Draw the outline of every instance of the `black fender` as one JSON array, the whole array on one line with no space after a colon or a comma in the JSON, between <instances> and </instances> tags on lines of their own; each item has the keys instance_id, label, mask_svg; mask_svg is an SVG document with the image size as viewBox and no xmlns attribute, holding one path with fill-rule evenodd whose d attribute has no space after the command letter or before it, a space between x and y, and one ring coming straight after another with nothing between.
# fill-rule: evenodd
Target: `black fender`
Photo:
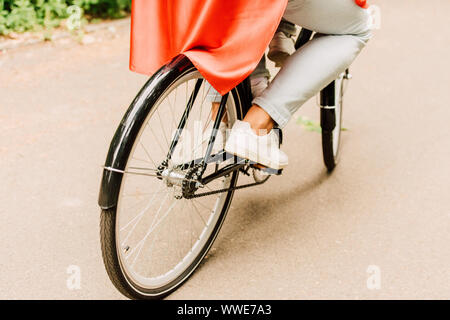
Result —
<instances>
[{"instance_id":1,"label":"black fender","mask_svg":"<svg viewBox=\"0 0 450 320\"><path fill-rule=\"evenodd\" d=\"M179 55L166 65L161 68L150 78L139 92L131 104L124 116L112 139L104 166L106 168L113 168L119 170L125 170L129 155L131 151L140 129L156 101L173 82L179 77L195 68L189 59L183 55ZM107 210L116 206L122 180L123 173L104 169L103 171L99 194L98 203L103 210ZM249 81L248 78L231 91L235 99L238 119L242 119L251 105L251 91Z\"/></svg>"},{"instance_id":2,"label":"black fender","mask_svg":"<svg viewBox=\"0 0 450 320\"><path fill-rule=\"evenodd\" d=\"M320 109L321 117L320 115L321 122L321 126L322 130L327 131L333 131L336 126L336 118L335 109L328 109L325 107L331 106L335 106L335 89L336 81L330 82L330 84L320 91L320 105L323 107Z\"/></svg>"}]
</instances>

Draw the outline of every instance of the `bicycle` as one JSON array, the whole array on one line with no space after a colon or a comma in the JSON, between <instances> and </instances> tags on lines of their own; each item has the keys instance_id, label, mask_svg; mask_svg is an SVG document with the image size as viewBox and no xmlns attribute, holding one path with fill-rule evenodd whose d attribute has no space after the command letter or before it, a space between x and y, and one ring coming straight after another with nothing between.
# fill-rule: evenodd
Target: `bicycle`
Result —
<instances>
[{"instance_id":1,"label":"bicycle","mask_svg":"<svg viewBox=\"0 0 450 320\"><path fill-rule=\"evenodd\" d=\"M103 260L109 277L118 290L127 297L139 299L159 299L171 293L187 280L205 256L215 240L227 214L235 190L251 187L265 183L273 175L281 175L282 171L256 167L254 163L222 151L212 155L213 146L221 119L226 114L229 129L236 119L242 119L251 105L252 97L248 78L222 97L215 120L210 106L204 106L207 83L186 56L180 55L164 66L152 76L136 96L121 122L112 140L103 171L99 200L101 209L100 234ZM323 89L320 94L323 158L327 169L331 172L337 164L339 152L344 81L350 78L348 70L336 80ZM189 130L199 123L204 129L209 122L214 123L205 153L184 163L174 163L172 157L177 145L189 138ZM297 49L309 41L313 35L311 31L302 28L296 43ZM250 171L253 175L254 182L237 186L239 173L250 176Z\"/></svg>"}]
</instances>

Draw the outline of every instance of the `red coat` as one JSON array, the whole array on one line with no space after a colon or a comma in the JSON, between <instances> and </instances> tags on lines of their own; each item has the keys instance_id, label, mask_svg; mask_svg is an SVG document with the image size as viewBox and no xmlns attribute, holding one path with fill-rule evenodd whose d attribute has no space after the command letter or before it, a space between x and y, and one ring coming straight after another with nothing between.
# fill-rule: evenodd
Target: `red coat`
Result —
<instances>
[{"instance_id":1,"label":"red coat","mask_svg":"<svg viewBox=\"0 0 450 320\"><path fill-rule=\"evenodd\" d=\"M223 94L231 90L251 73L255 68L273 36L276 30L287 5L287 0L150 0L132 0L132 7L130 70L150 75L180 53L186 55L213 87ZM364 6L366 0L355 0L359 5Z\"/></svg>"}]
</instances>

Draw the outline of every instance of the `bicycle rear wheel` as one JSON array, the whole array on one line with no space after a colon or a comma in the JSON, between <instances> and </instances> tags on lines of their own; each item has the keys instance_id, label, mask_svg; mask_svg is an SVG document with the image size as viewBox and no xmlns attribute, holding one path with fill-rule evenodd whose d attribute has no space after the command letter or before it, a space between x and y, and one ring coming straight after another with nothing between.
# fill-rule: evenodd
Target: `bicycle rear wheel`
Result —
<instances>
[{"instance_id":1,"label":"bicycle rear wheel","mask_svg":"<svg viewBox=\"0 0 450 320\"><path fill-rule=\"evenodd\" d=\"M175 132L180 129L180 123L184 122L177 148L179 153L194 158L197 146L191 144L192 135L201 134L211 119L211 104L206 98L210 87L186 57L179 57L156 73L139 93L121 123L111 144L110 156L123 158L117 164L124 163L118 171L123 172L118 192L113 194L117 205L101 211L101 245L104 263L109 277L118 290L129 298L146 299L157 299L168 295L181 285L194 271L207 253L218 233L228 211L233 195L232 190L199 198L187 199L183 197L182 184L177 182L177 177L186 177L188 169L182 168L173 160L165 161ZM242 114L240 94L234 89L227 99L226 111L229 128ZM239 172L234 172L205 186L209 189L233 188L237 182ZM162 164L167 172L174 172L170 179L161 177L158 173ZM211 173L218 169L217 164L211 164L205 169ZM145 113L144 121L137 120ZM115 190L110 187L104 190Z\"/></svg>"}]
</instances>

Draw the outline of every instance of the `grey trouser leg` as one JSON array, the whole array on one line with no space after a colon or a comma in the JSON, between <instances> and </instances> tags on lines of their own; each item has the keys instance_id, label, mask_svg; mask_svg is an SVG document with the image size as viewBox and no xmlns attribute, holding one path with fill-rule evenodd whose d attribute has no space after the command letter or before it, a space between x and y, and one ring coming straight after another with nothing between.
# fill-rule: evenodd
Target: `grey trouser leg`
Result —
<instances>
[{"instance_id":1,"label":"grey trouser leg","mask_svg":"<svg viewBox=\"0 0 450 320\"><path fill-rule=\"evenodd\" d=\"M280 127L284 127L297 109L347 69L363 48L372 35L369 26L369 12L356 5L354 0L290 0L283 18L289 21L318 33L315 38L287 59L283 67L265 91L258 97L254 99L253 103L258 105L266 111Z\"/></svg>"}]
</instances>

